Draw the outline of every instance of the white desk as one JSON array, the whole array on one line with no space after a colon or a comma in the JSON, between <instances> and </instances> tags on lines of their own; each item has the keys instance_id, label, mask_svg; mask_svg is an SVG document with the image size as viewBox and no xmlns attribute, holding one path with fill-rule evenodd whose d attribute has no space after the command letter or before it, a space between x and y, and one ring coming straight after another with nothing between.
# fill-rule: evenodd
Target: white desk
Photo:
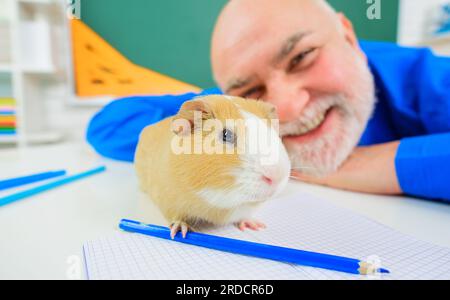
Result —
<instances>
[{"instance_id":1,"label":"white desk","mask_svg":"<svg viewBox=\"0 0 450 300\"><path fill-rule=\"evenodd\" d=\"M164 220L159 213L138 191L134 170L131 164L115 162L100 158L85 144L63 144L56 146L46 146L17 150L0 150L0 178L9 177L54 169L68 169L71 173L104 164L109 168L106 172L34 197L17 202L0 208L0 279L66 279L69 266L67 259L72 256L82 257L82 245L85 241L98 238L115 231L121 218L136 219L151 223L164 224ZM450 247L450 205L400 197L388 197L350 193L291 181L285 193L305 192L330 200L334 203L350 209L420 239Z\"/></svg>"}]
</instances>

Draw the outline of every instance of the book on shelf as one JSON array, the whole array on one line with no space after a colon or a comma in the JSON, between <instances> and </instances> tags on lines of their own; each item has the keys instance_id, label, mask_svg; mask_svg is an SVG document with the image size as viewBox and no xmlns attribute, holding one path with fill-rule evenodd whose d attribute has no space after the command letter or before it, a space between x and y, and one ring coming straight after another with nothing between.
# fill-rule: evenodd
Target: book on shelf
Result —
<instances>
[{"instance_id":1,"label":"book on shelf","mask_svg":"<svg viewBox=\"0 0 450 300\"><path fill-rule=\"evenodd\" d=\"M7 106L11 107L15 107L16 104L15 99L8 97L0 97L0 107Z\"/></svg>"},{"instance_id":2,"label":"book on shelf","mask_svg":"<svg viewBox=\"0 0 450 300\"><path fill-rule=\"evenodd\" d=\"M15 100L11 98L0 98L0 136L10 136L16 134L17 125L16 112L15 104Z\"/></svg>"}]
</instances>

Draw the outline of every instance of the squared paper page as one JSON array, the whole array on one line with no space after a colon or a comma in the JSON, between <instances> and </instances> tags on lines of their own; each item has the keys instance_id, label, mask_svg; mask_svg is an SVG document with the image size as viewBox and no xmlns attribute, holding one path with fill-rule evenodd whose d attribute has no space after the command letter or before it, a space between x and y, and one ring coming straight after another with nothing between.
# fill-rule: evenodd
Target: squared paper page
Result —
<instances>
[{"instance_id":1,"label":"squared paper page","mask_svg":"<svg viewBox=\"0 0 450 300\"><path fill-rule=\"evenodd\" d=\"M268 228L257 232L249 231L241 232L233 226L209 230L205 233L239 239L343 256L365 260L378 261L384 267L390 270L391 274L374 277L386 279L450 279L450 249L417 240L348 210L336 206L325 200L319 199L306 194L297 194L268 202L254 217L264 222ZM212 250L133 233L120 232L108 237L86 243L84 249L87 271L89 279L364 279L368 277L314 268L300 266Z\"/></svg>"}]
</instances>

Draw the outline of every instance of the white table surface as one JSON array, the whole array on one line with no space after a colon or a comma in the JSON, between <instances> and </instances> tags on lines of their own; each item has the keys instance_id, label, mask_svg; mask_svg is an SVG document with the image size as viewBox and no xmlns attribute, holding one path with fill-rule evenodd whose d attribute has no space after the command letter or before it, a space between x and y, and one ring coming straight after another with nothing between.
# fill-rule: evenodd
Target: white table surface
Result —
<instances>
[{"instance_id":1,"label":"white table surface","mask_svg":"<svg viewBox=\"0 0 450 300\"><path fill-rule=\"evenodd\" d=\"M84 242L110 234L117 230L118 221L124 217L157 224L165 224L163 218L155 208L138 190L136 178L131 164L102 159L85 144L73 143L19 149L0 149L0 179L55 169L66 169L71 173L85 170L101 165L107 165L108 171L68 185L0 208L0 279L72 279L74 258L82 262L82 246ZM403 197L392 197L360 194L342 191L291 181L284 193L306 192L319 197L327 199L340 206L345 207L419 239L440 245L450 247L450 205L441 203ZM2 192L0 196L8 193Z\"/></svg>"}]
</instances>

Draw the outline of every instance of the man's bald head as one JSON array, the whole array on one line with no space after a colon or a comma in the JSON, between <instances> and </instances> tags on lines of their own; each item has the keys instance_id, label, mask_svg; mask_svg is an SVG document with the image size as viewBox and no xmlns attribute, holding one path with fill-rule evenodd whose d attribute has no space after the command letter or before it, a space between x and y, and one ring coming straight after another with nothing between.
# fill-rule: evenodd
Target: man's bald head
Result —
<instances>
[{"instance_id":1,"label":"man's bald head","mask_svg":"<svg viewBox=\"0 0 450 300\"><path fill-rule=\"evenodd\" d=\"M218 17L212 38L211 57L213 68L213 72L217 80L221 73L221 63L228 64L224 60L226 52L230 49L238 47L245 47L248 41L252 41L257 42L262 39L267 39L269 34L280 32L283 23L290 21L286 25L291 28L297 26L298 30L308 31L310 26L302 26L302 19L312 19L313 23L338 29L341 25L338 16L332 7L325 0L279 0L275 1L271 0L230 0L225 6Z\"/></svg>"}]
</instances>

